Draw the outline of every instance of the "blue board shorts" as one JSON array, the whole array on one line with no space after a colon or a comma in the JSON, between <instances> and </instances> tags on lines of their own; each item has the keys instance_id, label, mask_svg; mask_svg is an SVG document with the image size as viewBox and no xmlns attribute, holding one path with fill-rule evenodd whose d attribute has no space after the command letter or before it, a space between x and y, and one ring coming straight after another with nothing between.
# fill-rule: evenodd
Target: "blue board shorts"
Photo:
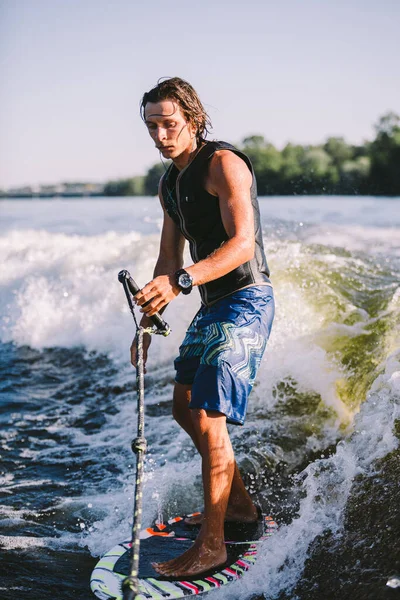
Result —
<instances>
[{"instance_id":1,"label":"blue board shorts","mask_svg":"<svg viewBox=\"0 0 400 600\"><path fill-rule=\"evenodd\" d=\"M272 287L268 285L247 287L219 300L210 306L202 305L189 326L187 332L174 363L176 371L176 382L192 386L190 408L198 408L215 411L225 414L229 423L243 425L245 420L248 396L254 384L256 376L271 330L274 314L274 301Z\"/></svg>"}]
</instances>

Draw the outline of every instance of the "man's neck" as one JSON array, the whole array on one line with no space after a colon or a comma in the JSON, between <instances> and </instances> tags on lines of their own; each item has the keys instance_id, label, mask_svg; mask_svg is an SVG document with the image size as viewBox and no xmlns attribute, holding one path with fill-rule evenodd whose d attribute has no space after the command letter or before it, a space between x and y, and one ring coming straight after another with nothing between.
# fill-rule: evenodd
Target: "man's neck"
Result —
<instances>
[{"instance_id":1,"label":"man's neck","mask_svg":"<svg viewBox=\"0 0 400 600\"><path fill-rule=\"evenodd\" d=\"M194 145L195 146L191 145L189 149L184 151L184 152L173 160L174 164L179 171L183 170L194 158L202 146L202 143L196 141Z\"/></svg>"}]
</instances>

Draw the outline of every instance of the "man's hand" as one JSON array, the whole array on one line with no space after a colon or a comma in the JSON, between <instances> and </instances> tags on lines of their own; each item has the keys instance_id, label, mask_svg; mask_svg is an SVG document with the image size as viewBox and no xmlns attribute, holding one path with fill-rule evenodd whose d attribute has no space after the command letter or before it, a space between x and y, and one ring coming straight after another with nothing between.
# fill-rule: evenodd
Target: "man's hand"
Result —
<instances>
[{"instance_id":1,"label":"man's hand","mask_svg":"<svg viewBox=\"0 0 400 600\"><path fill-rule=\"evenodd\" d=\"M144 373L146 373L146 368L145 366L147 361L148 349L150 345L151 341L151 335L148 333L144 333L143 338L143 355ZM136 338L134 338L130 348L131 358L131 362L134 367L137 367L137 351Z\"/></svg>"},{"instance_id":2,"label":"man's hand","mask_svg":"<svg viewBox=\"0 0 400 600\"><path fill-rule=\"evenodd\" d=\"M141 310L148 318L158 312L173 300L181 292L175 281L173 275L162 275L157 277L156 277L140 290L134 297L136 304L141 307Z\"/></svg>"}]
</instances>

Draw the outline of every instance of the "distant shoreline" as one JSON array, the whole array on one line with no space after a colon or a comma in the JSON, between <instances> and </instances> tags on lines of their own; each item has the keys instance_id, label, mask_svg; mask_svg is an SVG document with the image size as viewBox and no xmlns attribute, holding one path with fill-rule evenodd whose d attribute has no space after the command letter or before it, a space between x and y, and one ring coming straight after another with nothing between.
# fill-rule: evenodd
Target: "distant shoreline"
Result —
<instances>
[{"instance_id":1,"label":"distant shoreline","mask_svg":"<svg viewBox=\"0 0 400 600\"><path fill-rule=\"evenodd\" d=\"M122 200L143 199L148 200L157 199L157 196L151 195L135 195L111 196L103 194L90 195L77 195L49 196L22 196L0 196L0 201L29 200L33 201L38 200L54 200L58 201L69 200L95 200L101 199ZM258 199L279 198L285 199L292 198L297 198L301 199L306 197L315 199L320 198L329 198L348 199L350 200L358 198L378 198L396 200L400 200L400 196L372 194L365 193L363 194L352 194L326 193L322 194L318 193L312 194L308 193L300 194L279 194L259 195Z\"/></svg>"},{"instance_id":2,"label":"distant shoreline","mask_svg":"<svg viewBox=\"0 0 400 600\"><path fill-rule=\"evenodd\" d=\"M54 194L50 195L48 194L44 195L38 194L9 194L5 195L0 195L0 200L29 199L33 200L38 199L57 199L80 198L98 198L102 197L106 198L111 196L104 194Z\"/></svg>"}]
</instances>

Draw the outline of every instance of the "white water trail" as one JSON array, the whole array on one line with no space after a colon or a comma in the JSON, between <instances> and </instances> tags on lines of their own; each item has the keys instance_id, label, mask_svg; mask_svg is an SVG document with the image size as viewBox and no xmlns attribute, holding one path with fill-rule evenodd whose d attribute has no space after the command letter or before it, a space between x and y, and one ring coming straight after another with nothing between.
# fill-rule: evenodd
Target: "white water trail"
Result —
<instances>
[{"instance_id":1,"label":"white water trail","mask_svg":"<svg viewBox=\"0 0 400 600\"><path fill-rule=\"evenodd\" d=\"M374 468L375 461L398 447L398 440L394 433L395 421L400 418L400 353L388 357L383 373L377 377L371 388L366 401L362 405L359 413L355 418L352 435L338 443L336 453L330 458L318 460L312 463L300 474L301 484L304 496L300 504L298 517L289 524L281 527L275 535L267 540L259 550L260 555L255 566L235 587L235 593L221 591L221 596L230 600L244 598L256 593L272 599L284 592L289 595L301 576L311 543L326 531L339 532L342 525L343 514L355 477L361 474L369 474Z\"/></svg>"}]
</instances>

